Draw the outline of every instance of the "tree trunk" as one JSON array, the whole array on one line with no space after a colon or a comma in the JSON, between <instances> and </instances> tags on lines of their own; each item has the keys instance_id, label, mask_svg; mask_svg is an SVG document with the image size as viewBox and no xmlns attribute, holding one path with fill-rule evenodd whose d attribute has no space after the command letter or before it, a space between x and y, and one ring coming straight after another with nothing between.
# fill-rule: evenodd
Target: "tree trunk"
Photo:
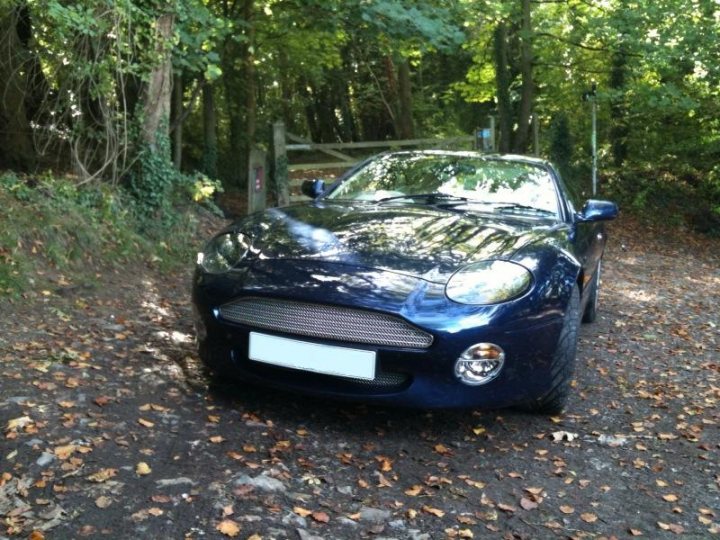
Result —
<instances>
[{"instance_id":1,"label":"tree trunk","mask_svg":"<svg viewBox=\"0 0 720 540\"><path fill-rule=\"evenodd\" d=\"M399 112L398 117L399 135L400 139L414 139L414 133L412 92L409 61L404 58L398 65Z\"/></svg>"},{"instance_id":2,"label":"tree trunk","mask_svg":"<svg viewBox=\"0 0 720 540\"><path fill-rule=\"evenodd\" d=\"M508 153L511 148L512 127L513 123L512 105L510 95L510 84L511 82L508 63L508 53L507 26L505 22L500 22L494 31L493 42L493 52L496 75L496 85L499 135L498 146L499 153Z\"/></svg>"},{"instance_id":3,"label":"tree trunk","mask_svg":"<svg viewBox=\"0 0 720 540\"><path fill-rule=\"evenodd\" d=\"M173 164L176 169L180 171L182 164L183 118L183 79L182 74L175 74L173 81L171 124L175 126L172 131L173 151Z\"/></svg>"},{"instance_id":4,"label":"tree trunk","mask_svg":"<svg viewBox=\"0 0 720 540\"><path fill-rule=\"evenodd\" d=\"M517 130L514 143L514 152L521 154L526 153L528 149L528 142L530 138L530 126L534 95L533 68L532 39L532 32L530 0L523 0L522 5L522 28L520 40L521 54L521 75L522 79L521 94L521 99L518 114Z\"/></svg>"},{"instance_id":5,"label":"tree trunk","mask_svg":"<svg viewBox=\"0 0 720 540\"><path fill-rule=\"evenodd\" d=\"M203 89L203 132L204 136L203 167L203 171L209 178L217 178L218 174L217 167L218 152L217 141L217 124L214 93L214 86L208 82Z\"/></svg>"},{"instance_id":6,"label":"tree trunk","mask_svg":"<svg viewBox=\"0 0 720 540\"><path fill-rule=\"evenodd\" d=\"M625 82L627 70L627 55L625 49L621 46L619 50L614 53L612 59L610 79L610 87L615 92L610 106L611 124L610 132L611 148L614 166L618 168L622 167L627 156L627 143L628 129L626 117L626 109L624 101Z\"/></svg>"},{"instance_id":7,"label":"tree trunk","mask_svg":"<svg viewBox=\"0 0 720 540\"><path fill-rule=\"evenodd\" d=\"M23 48L17 32L18 18L18 10L4 8L0 15L0 65L0 167L8 167L21 170L31 170L35 164L35 155L31 128L25 105L28 92L28 84L26 72L21 68L28 55L28 51Z\"/></svg>"},{"instance_id":8,"label":"tree trunk","mask_svg":"<svg viewBox=\"0 0 720 540\"><path fill-rule=\"evenodd\" d=\"M245 111L246 115L245 132L245 136L246 146L242 155L242 170L245 177L247 177L251 149L255 143L256 129L257 103L257 89L254 51L256 46L255 39L254 0L245 0L243 11L244 18L247 24L247 41L244 50L245 86Z\"/></svg>"},{"instance_id":9,"label":"tree trunk","mask_svg":"<svg viewBox=\"0 0 720 540\"><path fill-rule=\"evenodd\" d=\"M174 18L172 14L163 14L157 19L156 30L158 36L156 53L161 57L158 64L151 72L144 98L143 108L144 114L142 133L143 140L153 152L157 150L157 138L163 122L168 122L170 111L172 82L171 63L171 40L173 29Z\"/></svg>"}]
</instances>

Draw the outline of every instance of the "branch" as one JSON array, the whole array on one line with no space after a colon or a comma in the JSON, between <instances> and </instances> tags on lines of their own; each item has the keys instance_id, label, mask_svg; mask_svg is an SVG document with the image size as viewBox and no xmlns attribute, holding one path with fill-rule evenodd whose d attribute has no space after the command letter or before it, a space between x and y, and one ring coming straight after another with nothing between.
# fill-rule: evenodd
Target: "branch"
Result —
<instances>
[{"instance_id":1,"label":"branch","mask_svg":"<svg viewBox=\"0 0 720 540\"><path fill-rule=\"evenodd\" d=\"M545 32L538 32L535 36L542 37L547 37L582 49L597 52L613 53L617 51L610 47L595 47L576 42L566 38ZM638 57L642 57L642 55L634 53L626 53L627 56Z\"/></svg>"},{"instance_id":2,"label":"branch","mask_svg":"<svg viewBox=\"0 0 720 540\"><path fill-rule=\"evenodd\" d=\"M201 91L207 83L204 79L200 78L196 79L197 83L191 95L187 106L183 108L182 112L169 127L169 133L173 133L175 129L185 121L194 108L195 103Z\"/></svg>"}]
</instances>

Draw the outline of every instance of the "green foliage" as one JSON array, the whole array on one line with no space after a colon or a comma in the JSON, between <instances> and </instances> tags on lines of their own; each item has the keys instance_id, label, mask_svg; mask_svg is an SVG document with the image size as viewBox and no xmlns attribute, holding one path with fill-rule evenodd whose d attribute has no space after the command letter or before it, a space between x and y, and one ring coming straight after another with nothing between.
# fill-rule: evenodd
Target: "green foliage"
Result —
<instances>
[{"instance_id":1,"label":"green foliage","mask_svg":"<svg viewBox=\"0 0 720 540\"><path fill-rule=\"evenodd\" d=\"M79 185L69 178L59 178L49 174L27 177L6 173L0 175L0 202L3 212L0 216L0 295L15 295L28 290L41 290L54 287L71 275L74 283L92 282L94 274L121 264L155 264L160 265L189 264L197 225L195 204L191 202L189 191L179 192L184 198L184 204L167 208L164 222L153 224L139 212L136 201L123 190L101 183ZM207 195L211 182L207 182L199 188Z\"/></svg>"}]
</instances>

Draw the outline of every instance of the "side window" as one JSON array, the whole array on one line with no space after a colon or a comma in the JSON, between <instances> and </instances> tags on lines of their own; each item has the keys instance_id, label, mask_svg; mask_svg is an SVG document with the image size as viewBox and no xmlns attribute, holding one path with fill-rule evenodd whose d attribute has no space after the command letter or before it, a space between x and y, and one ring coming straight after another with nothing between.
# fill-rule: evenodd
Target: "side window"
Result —
<instances>
[{"instance_id":1,"label":"side window","mask_svg":"<svg viewBox=\"0 0 720 540\"><path fill-rule=\"evenodd\" d=\"M561 193L567 202L568 210L572 217L577 211L576 209L581 207L582 201L579 193L572 189L563 181L558 171L554 171L558 184Z\"/></svg>"}]
</instances>

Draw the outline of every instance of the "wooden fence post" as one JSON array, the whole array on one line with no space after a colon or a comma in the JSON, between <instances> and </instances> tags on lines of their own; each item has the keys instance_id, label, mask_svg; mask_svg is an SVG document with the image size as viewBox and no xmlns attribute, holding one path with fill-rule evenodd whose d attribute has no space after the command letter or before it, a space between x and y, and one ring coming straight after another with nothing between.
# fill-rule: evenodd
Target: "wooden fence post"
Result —
<instances>
[{"instance_id":1,"label":"wooden fence post","mask_svg":"<svg viewBox=\"0 0 720 540\"><path fill-rule=\"evenodd\" d=\"M284 122L278 121L273 124L273 177L277 198L278 207L286 206L290 203L289 182L288 161L286 147L286 130Z\"/></svg>"},{"instance_id":2,"label":"wooden fence post","mask_svg":"<svg viewBox=\"0 0 720 540\"><path fill-rule=\"evenodd\" d=\"M267 157L267 153L263 150L259 148L252 148L249 154L248 165L248 170L247 213L250 214L259 211L264 210L266 206Z\"/></svg>"}]
</instances>

